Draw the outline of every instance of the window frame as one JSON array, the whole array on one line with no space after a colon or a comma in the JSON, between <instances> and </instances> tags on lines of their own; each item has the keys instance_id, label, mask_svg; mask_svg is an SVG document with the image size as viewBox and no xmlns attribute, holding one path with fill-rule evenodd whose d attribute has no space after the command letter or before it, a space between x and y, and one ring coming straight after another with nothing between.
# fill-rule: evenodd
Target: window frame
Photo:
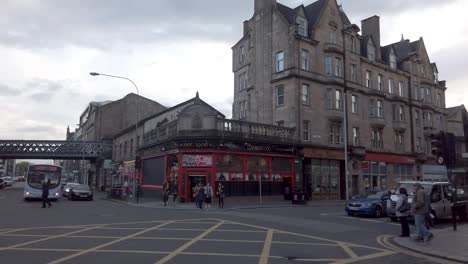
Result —
<instances>
[{"instance_id":1,"label":"window frame","mask_svg":"<svg viewBox=\"0 0 468 264\"><path fill-rule=\"evenodd\" d=\"M243 120L247 118L247 102L248 101L244 100L240 102L239 103L239 120Z\"/></svg>"},{"instance_id":2,"label":"window frame","mask_svg":"<svg viewBox=\"0 0 468 264\"><path fill-rule=\"evenodd\" d=\"M308 24L306 19L302 17L298 16L296 19L296 23L298 24L298 34L304 37L308 37ZM303 31L302 33L301 31L301 27ZM302 22L303 22L303 24L299 23Z\"/></svg>"},{"instance_id":3,"label":"window frame","mask_svg":"<svg viewBox=\"0 0 468 264\"><path fill-rule=\"evenodd\" d=\"M383 91L383 76L382 74L378 74L378 78L377 79L378 83L377 87L379 91Z\"/></svg>"},{"instance_id":4,"label":"window frame","mask_svg":"<svg viewBox=\"0 0 468 264\"><path fill-rule=\"evenodd\" d=\"M326 56L325 59L325 74L329 76L332 76L333 71L333 67L332 56Z\"/></svg>"},{"instance_id":5,"label":"window frame","mask_svg":"<svg viewBox=\"0 0 468 264\"><path fill-rule=\"evenodd\" d=\"M332 145L339 145L343 143L343 137L342 128L342 124L337 122L330 122L328 128L329 128L329 132L328 143Z\"/></svg>"},{"instance_id":6,"label":"window frame","mask_svg":"<svg viewBox=\"0 0 468 264\"><path fill-rule=\"evenodd\" d=\"M384 104L383 100L378 99L377 102L376 108L377 110L377 117L379 118L383 118L384 116Z\"/></svg>"},{"instance_id":7,"label":"window frame","mask_svg":"<svg viewBox=\"0 0 468 264\"><path fill-rule=\"evenodd\" d=\"M303 141L310 141L311 137L310 136L310 120L303 120L302 126L303 124L302 133L303 131L302 136Z\"/></svg>"},{"instance_id":8,"label":"window frame","mask_svg":"<svg viewBox=\"0 0 468 264\"><path fill-rule=\"evenodd\" d=\"M301 70L309 71L310 70L309 55L309 50L305 49L301 49Z\"/></svg>"},{"instance_id":9,"label":"window frame","mask_svg":"<svg viewBox=\"0 0 468 264\"><path fill-rule=\"evenodd\" d=\"M342 59L339 57L335 57L334 73L335 77L342 77Z\"/></svg>"},{"instance_id":10,"label":"window frame","mask_svg":"<svg viewBox=\"0 0 468 264\"><path fill-rule=\"evenodd\" d=\"M276 86L276 105L277 107L281 107L285 105L285 86L283 85L280 85ZM280 97L282 101L281 105L280 103ZM280 88L282 92L280 95Z\"/></svg>"},{"instance_id":11,"label":"window frame","mask_svg":"<svg viewBox=\"0 0 468 264\"><path fill-rule=\"evenodd\" d=\"M338 43L337 42L336 35L336 31L335 29L331 29L331 31L329 33L329 43L334 44Z\"/></svg>"},{"instance_id":12,"label":"window frame","mask_svg":"<svg viewBox=\"0 0 468 264\"><path fill-rule=\"evenodd\" d=\"M399 81L398 88L398 94L400 97L404 97L405 96L404 93L404 85L403 81Z\"/></svg>"},{"instance_id":13,"label":"window frame","mask_svg":"<svg viewBox=\"0 0 468 264\"><path fill-rule=\"evenodd\" d=\"M351 80L352 82L356 82L356 64L351 64L350 67L350 72Z\"/></svg>"},{"instance_id":14,"label":"window frame","mask_svg":"<svg viewBox=\"0 0 468 264\"><path fill-rule=\"evenodd\" d=\"M358 96L353 94L351 96L351 113L356 114L358 114Z\"/></svg>"},{"instance_id":15,"label":"window frame","mask_svg":"<svg viewBox=\"0 0 468 264\"><path fill-rule=\"evenodd\" d=\"M308 84L303 83L301 86L301 101L303 105L310 105L310 85ZM306 93L303 92L306 91Z\"/></svg>"},{"instance_id":16,"label":"window frame","mask_svg":"<svg viewBox=\"0 0 468 264\"><path fill-rule=\"evenodd\" d=\"M396 56L393 50L393 49L390 50L389 59L389 64L392 69L396 69L397 67L396 60Z\"/></svg>"},{"instance_id":17,"label":"window frame","mask_svg":"<svg viewBox=\"0 0 468 264\"><path fill-rule=\"evenodd\" d=\"M275 67L276 73L278 73L284 71L284 51L278 51L275 56Z\"/></svg>"},{"instance_id":18,"label":"window frame","mask_svg":"<svg viewBox=\"0 0 468 264\"><path fill-rule=\"evenodd\" d=\"M375 61L376 59L376 48L372 40L370 38L367 44L367 58L372 61Z\"/></svg>"},{"instance_id":19,"label":"window frame","mask_svg":"<svg viewBox=\"0 0 468 264\"><path fill-rule=\"evenodd\" d=\"M353 146L359 146L360 142L359 137L359 127L354 127L352 128L353 138Z\"/></svg>"},{"instance_id":20,"label":"window frame","mask_svg":"<svg viewBox=\"0 0 468 264\"><path fill-rule=\"evenodd\" d=\"M372 72L368 70L366 70L366 87L368 88L372 88Z\"/></svg>"}]
</instances>

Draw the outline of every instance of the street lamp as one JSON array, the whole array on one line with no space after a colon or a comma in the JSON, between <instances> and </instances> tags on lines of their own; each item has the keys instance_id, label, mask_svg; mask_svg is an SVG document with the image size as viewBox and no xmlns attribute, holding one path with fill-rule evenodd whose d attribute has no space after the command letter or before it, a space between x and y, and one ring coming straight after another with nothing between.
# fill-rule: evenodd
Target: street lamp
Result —
<instances>
[{"instance_id":1,"label":"street lamp","mask_svg":"<svg viewBox=\"0 0 468 264\"><path fill-rule=\"evenodd\" d=\"M139 112L139 105L140 104L136 103L136 113L135 134L135 162L138 162L137 155L139 142L138 141L138 132ZM131 79L121 76L106 74L95 72L88 73L92 76L102 76L115 78L122 79L126 80L132 83L136 90L138 96L139 94L139 90L136 84ZM135 169L133 182L132 191L134 201L138 201L137 196L137 181L136 176L138 171L136 163Z\"/></svg>"}]
</instances>

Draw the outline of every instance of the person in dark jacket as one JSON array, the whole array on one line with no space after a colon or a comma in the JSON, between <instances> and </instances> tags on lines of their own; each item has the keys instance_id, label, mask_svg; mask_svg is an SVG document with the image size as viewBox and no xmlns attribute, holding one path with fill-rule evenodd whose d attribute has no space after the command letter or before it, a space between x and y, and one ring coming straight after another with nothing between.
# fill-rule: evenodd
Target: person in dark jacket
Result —
<instances>
[{"instance_id":1,"label":"person in dark jacket","mask_svg":"<svg viewBox=\"0 0 468 264\"><path fill-rule=\"evenodd\" d=\"M204 186L200 184L200 188L198 189L197 198L196 197L197 201L198 204L197 204L200 209L203 209L203 205L205 198L205 190Z\"/></svg>"},{"instance_id":2,"label":"person in dark jacket","mask_svg":"<svg viewBox=\"0 0 468 264\"><path fill-rule=\"evenodd\" d=\"M51 207L52 205L49 200L48 198L49 194L49 189L51 182L49 178L46 183L45 180L42 185L42 208L46 208L46 202L48 205L48 207Z\"/></svg>"}]
</instances>

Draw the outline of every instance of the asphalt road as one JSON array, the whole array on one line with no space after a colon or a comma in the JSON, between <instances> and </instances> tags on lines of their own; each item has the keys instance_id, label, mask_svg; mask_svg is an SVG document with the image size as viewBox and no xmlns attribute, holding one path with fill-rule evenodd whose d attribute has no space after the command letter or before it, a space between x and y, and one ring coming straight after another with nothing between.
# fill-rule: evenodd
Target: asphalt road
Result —
<instances>
[{"instance_id":1,"label":"asphalt road","mask_svg":"<svg viewBox=\"0 0 468 264\"><path fill-rule=\"evenodd\" d=\"M224 263L320 263L446 263L448 262L401 250L390 242L390 236L399 234L399 225L391 222L386 218L375 219L369 218L348 217L343 212L343 208L336 206L315 206L287 208L266 208L224 211L178 210L159 208L148 208L128 205L101 199L97 193L94 201L70 201L62 199L50 208L41 208L41 202L26 202L22 200L22 190L20 185L0 191L0 263L161 263Z\"/></svg>"}]
</instances>

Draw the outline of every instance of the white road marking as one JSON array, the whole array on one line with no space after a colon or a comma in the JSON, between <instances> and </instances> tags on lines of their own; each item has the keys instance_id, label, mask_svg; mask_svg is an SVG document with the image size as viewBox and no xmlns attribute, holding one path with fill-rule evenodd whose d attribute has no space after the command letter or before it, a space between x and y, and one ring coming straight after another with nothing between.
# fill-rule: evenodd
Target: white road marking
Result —
<instances>
[{"instance_id":1,"label":"white road marking","mask_svg":"<svg viewBox=\"0 0 468 264\"><path fill-rule=\"evenodd\" d=\"M351 219L359 221L371 222L376 223L383 224L387 224L392 225L399 226L401 225L397 223L387 222L376 220L360 218L344 216L341 216L341 218L347 219Z\"/></svg>"}]
</instances>

